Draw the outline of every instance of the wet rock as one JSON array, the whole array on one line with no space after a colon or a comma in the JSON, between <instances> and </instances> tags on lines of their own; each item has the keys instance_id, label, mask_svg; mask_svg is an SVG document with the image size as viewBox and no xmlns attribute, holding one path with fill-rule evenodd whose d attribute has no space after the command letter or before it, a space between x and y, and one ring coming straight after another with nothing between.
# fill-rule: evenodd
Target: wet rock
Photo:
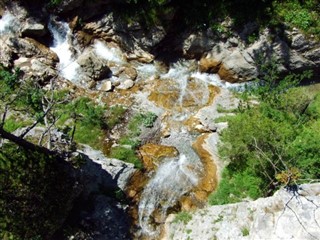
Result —
<instances>
[{"instance_id":1,"label":"wet rock","mask_svg":"<svg viewBox=\"0 0 320 240\"><path fill-rule=\"evenodd\" d=\"M27 74L33 77L35 77L45 82L57 76L57 74L56 70L46 63L46 59L42 58L35 58L37 59L33 59L30 61L31 65L30 72L27 72Z\"/></svg>"},{"instance_id":2,"label":"wet rock","mask_svg":"<svg viewBox=\"0 0 320 240\"><path fill-rule=\"evenodd\" d=\"M190 34L183 43L183 51L184 55L185 55L192 58L199 57L203 55L203 53L209 51L214 46L215 42L210 37L209 38L205 32L199 32L194 34Z\"/></svg>"},{"instance_id":3,"label":"wet rock","mask_svg":"<svg viewBox=\"0 0 320 240\"><path fill-rule=\"evenodd\" d=\"M47 32L47 31L44 25L40 23L34 22L31 19L24 24L22 29L21 32L22 36L31 37L40 37L44 36Z\"/></svg>"},{"instance_id":4,"label":"wet rock","mask_svg":"<svg viewBox=\"0 0 320 240\"><path fill-rule=\"evenodd\" d=\"M203 202L207 200L207 196L216 188L217 184L217 167L214 161L212 153L209 150L211 147L206 140L211 135L209 134L201 134L196 140L193 144L192 146L193 148L197 153L200 158L203 165L203 170L204 168L205 172L199 183L194 191L195 197L198 201Z\"/></svg>"},{"instance_id":5,"label":"wet rock","mask_svg":"<svg viewBox=\"0 0 320 240\"><path fill-rule=\"evenodd\" d=\"M219 70L221 63L221 61L213 58L201 58L199 64L199 71L202 72L213 73L217 73Z\"/></svg>"},{"instance_id":6,"label":"wet rock","mask_svg":"<svg viewBox=\"0 0 320 240\"><path fill-rule=\"evenodd\" d=\"M135 81L137 77L137 73L136 69L135 69L132 67L126 67L122 73L127 77L134 81L134 79Z\"/></svg>"},{"instance_id":7,"label":"wet rock","mask_svg":"<svg viewBox=\"0 0 320 240\"><path fill-rule=\"evenodd\" d=\"M0 45L0 53L1 51L0 58L1 64L5 67L12 67L12 63L14 58L14 52L12 48L13 47L10 47L10 38L0 37L1 44Z\"/></svg>"},{"instance_id":8,"label":"wet rock","mask_svg":"<svg viewBox=\"0 0 320 240\"><path fill-rule=\"evenodd\" d=\"M111 81L104 81L101 86L100 90L103 91L108 92L113 90L113 86Z\"/></svg>"},{"instance_id":9,"label":"wet rock","mask_svg":"<svg viewBox=\"0 0 320 240\"><path fill-rule=\"evenodd\" d=\"M105 157L103 153L100 151L95 150L90 147L86 145L83 145L82 149L77 151L83 154L88 158L87 164L82 168L86 173L92 177L94 177L95 181L92 185L88 187L87 191L92 191L102 185L105 187L114 188L119 188L124 190L129 180L136 170L133 164L124 162L119 160Z\"/></svg>"},{"instance_id":10,"label":"wet rock","mask_svg":"<svg viewBox=\"0 0 320 240\"><path fill-rule=\"evenodd\" d=\"M139 151L142 157L142 160L145 168L149 171L155 170L162 159L166 158L170 158L178 156L179 152L178 151L175 147L171 146L152 144L145 144L139 148Z\"/></svg>"},{"instance_id":11,"label":"wet rock","mask_svg":"<svg viewBox=\"0 0 320 240\"><path fill-rule=\"evenodd\" d=\"M93 36L92 35L87 33L83 31L78 31L76 34L76 38L78 42L81 46L85 46L84 47L89 45L92 41L93 40Z\"/></svg>"},{"instance_id":12,"label":"wet rock","mask_svg":"<svg viewBox=\"0 0 320 240\"><path fill-rule=\"evenodd\" d=\"M116 87L119 89L126 90L132 88L134 85L134 81L130 79L128 79L126 80L122 82L121 82L119 86Z\"/></svg>"},{"instance_id":13,"label":"wet rock","mask_svg":"<svg viewBox=\"0 0 320 240\"><path fill-rule=\"evenodd\" d=\"M133 53L127 54L127 59L131 61L132 60L136 60L142 63L150 63L154 60L154 56L152 54L145 52L141 50L136 49Z\"/></svg>"},{"instance_id":14,"label":"wet rock","mask_svg":"<svg viewBox=\"0 0 320 240\"><path fill-rule=\"evenodd\" d=\"M244 81L251 80L258 76L258 72L256 67L248 62L243 53L239 51L234 51L227 57L223 60L220 68L218 72L220 78L226 81L231 82L239 82Z\"/></svg>"}]
</instances>

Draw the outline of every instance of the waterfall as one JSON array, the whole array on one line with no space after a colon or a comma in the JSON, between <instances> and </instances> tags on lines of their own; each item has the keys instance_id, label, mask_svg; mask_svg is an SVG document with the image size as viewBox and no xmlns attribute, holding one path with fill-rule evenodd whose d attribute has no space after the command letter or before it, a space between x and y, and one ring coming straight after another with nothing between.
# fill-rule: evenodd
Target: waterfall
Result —
<instances>
[{"instance_id":1,"label":"waterfall","mask_svg":"<svg viewBox=\"0 0 320 240\"><path fill-rule=\"evenodd\" d=\"M15 20L15 17L9 12L5 12L1 19L0 20L0 35L2 35L10 32L14 32L17 24L17 20Z\"/></svg>"},{"instance_id":2,"label":"waterfall","mask_svg":"<svg viewBox=\"0 0 320 240\"><path fill-rule=\"evenodd\" d=\"M97 40L96 42L95 40L94 49L96 54L106 60L112 62L119 64L124 63L122 54L121 53L117 48L110 48L107 46L102 42Z\"/></svg>"},{"instance_id":3,"label":"waterfall","mask_svg":"<svg viewBox=\"0 0 320 240\"><path fill-rule=\"evenodd\" d=\"M188 158L188 156L181 154L179 158L169 160L160 165L154 176L145 187L140 201L138 210L139 212L139 223L143 234L151 237L159 235L159 230L153 222L156 217L157 222L164 222L169 208L174 207L182 196L196 186L198 182L197 172L193 168L192 160Z\"/></svg>"},{"instance_id":4,"label":"waterfall","mask_svg":"<svg viewBox=\"0 0 320 240\"><path fill-rule=\"evenodd\" d=\"M75 60L74 54L71 50L72 48L69 43L72 34L71 30L66 22L60 22L53 20L55 19L50 19L48 26L48 28L54 38L53 45L49 48L53 51L58 55L59 59L59 66L58 70L63 77L73 82L77 81L77 72L79 65Z\"/></svg>"}]
</instances>

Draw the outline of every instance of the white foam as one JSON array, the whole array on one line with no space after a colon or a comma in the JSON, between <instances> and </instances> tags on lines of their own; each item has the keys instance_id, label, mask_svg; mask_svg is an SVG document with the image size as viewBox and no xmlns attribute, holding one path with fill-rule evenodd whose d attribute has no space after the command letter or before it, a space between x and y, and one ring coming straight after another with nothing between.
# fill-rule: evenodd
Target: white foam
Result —
<instances>
[{"instance_id":1,"label":"white foam","mask_svg":"<svg viewBox=\"0 0 320 240\"><path fill-rule=\"evenodd\" d=\"M96 54L106 60L109 61L117 63L123 63L123 58L121 55L120 51L116 48L110 48L107 46L102 42L97 40L94 44L94 49Z\"/></svg>"},{"instance_id":2,"label":"white foam","mask_svg":"<svg viewBox=\"0 0 320 240\"><path fill-rule=\"evenodd\" d=\"M71 50L71 47L68 41L71 35L71 31L68 24L64 22L58 22L59 25L57 26L51 21L48 26L49 29L53 36L54 40L53 46L49 48L56 53L58 55L59 59L59 70L61 75L65 78L71 81L75 82L77 79L77 73L80 66L79 65L75 60L75 58Z\"/></svg>"},{"instance_id":3,"label":"white foam","mask_svg":"<svg viewBox=\"0 0 320 240\"><path fill-rule=\"evenodd\" d=\"M9 12L5 12L1 19L0 20L0 33L1 35L9 32L12 32L14 28L15 22L15 17Z\"/></svg>"}]
</instances>

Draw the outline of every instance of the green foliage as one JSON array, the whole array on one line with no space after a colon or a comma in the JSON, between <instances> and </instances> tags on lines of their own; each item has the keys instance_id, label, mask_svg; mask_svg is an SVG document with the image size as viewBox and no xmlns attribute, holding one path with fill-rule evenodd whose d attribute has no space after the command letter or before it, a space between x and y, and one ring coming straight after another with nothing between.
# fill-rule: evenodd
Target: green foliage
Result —
<instances>
[{"instance_id":1,"label":"green foliage","mask_svg":"<svg viewBox=\"0 0 320 240\"><path fill-rule=\"evenodd\" d=\"M129 163L133 163L136 168L142 168L142 164L140 160L136 155L135 150L127 147L122 146L118 146L111 149L111 151L110 156L114 158L122 160Z\"/></svg>"},{"instance_id":2,"label":"green foliage","mask_svg":"<svg viewBox=\"0 0 320 240\"><path fill-rule=\"evenodd\" d=\"M122 121L125 113L126 113L127 109L120 105L115 105L117 106L114 106L109 109L108 110L107 124L108 128L112 129L114 127Z\"/></svg>"},{"instance_id":3,"label":"green foliage","mask_svg":"<svg viewBox=\"0 0 320 240\"><path fill-rule=\"evenodd\" d=\"M148 113L140 113L134 116L130 121L128 125L128 129L134 134L132 135L139 135L141 132L140 126L148 127L149 128L153 126L153 124L157 118L157 115L151 112L146 112Z\"/></svg>"},{"instance_id":4,"label":"green foliage","mask_svg":"<svg viewBox=\"0 0 320 240\"><path fill-rule=\"evenodd\" d=\"M124 136L119 139L119 143L122 145L127 145L131 146L131 148L136 149L137 149L139 145L140 147L141 142L140 142L139 138L131 136L126 135Z\"/></svg>"},{"instance_id":5,"label":"green foliage","mask_svg":"<svg viewBox=\"0 0 320 240\"><path fill-rule=\"evenodd\" d=\"M156 114L151 112L146 112L148 113L142 114L143 119L143 123L144 127L150 128L154 126L153 125L157 118L157 115Z\"/></svg>"},{"instance_id":6,"label":"green foliage","mask_svg":"<svg viewBox=\"0 0 320 240\"><path fill-rule=\"evenodd\" d=\"M62 164L50 157L40 153L24 150L13 144L5 144L1 146L0 157L0 233L0 239L49 239L56 230L60 227L61 223L68 213L70 201L74 193L73 189L75 181L67 172L67 163Z\"/></svg>"},{"instance_id":7,"label":"green foliage","mask_svg":"<svg viewBox=\"0 0 320 240\"><path fill-rule=\"evenodd\" d=\"M173 223L177 223L181 222L186 225L188 222L192 220L192 215L190 213L183 211L181 212L180 212L176 215L174 221L173 219Z\"/></svg>"},{"instance_id":8,"label":"green foliage","mask_svg":"<svg viewBox=\"0 0 320 240\"><path fill-rule=\"evenodd\" d=\"M320 122L319 115L320 111L318 107L320 102L318 95L310 94L307 88L293 87L301 78L294 76L288 76L278 83L275 82L276 77L267 79L262 83L261 87L252 91L244 98L246 102L235 116L229 116L228 122L229 126L222 134L221 138L222 142L219 146L219 155L229 163L223 173L223 177L217 191L209 196L209 204L223 204L236 202L247 197L254 199L271 194L280 184L289 185L296 184L303 179L319 179L320 155L317 144L320 140L319 128ZM258 105L249 103L252 99L261 103Z\"/></svg>"},{"instance_id":9,"label":"green foliage","mask_svg":"<svg viewBox=\"0 0 320 240\"><path fill-rule=\"evenodd\" d=\"M87 144L96 149L102 149L103 141L104 134L107 127L107 122L105 114L106 110L105 107L94 104L90 99L85 97L80 98L76 99L69 103L61 106L57 111L57 114L61 116L57 124L62 128L71 136L74 123L76 128L74 136L74 140L79 143Z\"/></svg>"},{"instance_id":10,"label":"green foliage","mask_svg":"<svg viewBox=\"0 0 320 240\"><path fill-rule=\"evenodd\" d=\"M18 129L24 127L28 126L31 123L28 121L22 121L12 117L11 117L7 119L6 119L5 123L3 127L5 131L12 132L13 132Z\"/></svg>"},{"instance_id":11,"label":"green foliage","mask_svg":"<svg viewBox=\"0 0 320 240\"><path fill-rule=\"evenodd\" d=\"M93 103L90 99L85 97L82 97L74 101L68 106L70 111L69 114L73 115L77 118L80 119L81 124L85 126L95 126L103 128L105 125L105 108L102 106L97 105Z\"/></svg>"},{"instance_id":12,"label":"green foliage","mask_svg":"<svg viewBox=\"0 0 320 240\"><path fill-rule=\"evenodd\" d=\"M242 235L243 237L244 235L244 237L249 235L250 233L248 228L245 227L241 229Z\"/></svg>"},{"instance_id":13,"label":"green foliage","mask_svg":"<svg viewBox=\"0 0 320 240\"><path fill-rule=\"evenodd\" d=\"M139 135L141 134L141 126L148 127L152 127L154 122L158 116L151 112L146 113L139 113L133 116L127 124L128 132L120 138L118 142L122 146L115 147L111 149L110 156L127 162L132 163L138 168L143 168L142 164L140 160L136 154L136 150L140 145L141 143L139 139Z\"/></svg>"},{"instance_id":14,"label":"green foliage","mask_svg":"<svg viewBox=\"0 0 320 240\"><path fill-rule=\"evenodd\" d=\"M166 19L172 19L174 15L174 24L185 27L200 29L207 29L209 26L218 37L223 34L227 34L231 30L220 24L225 19L231 19L233 30L242 31L243 25L253 21L261 27L268 27L276 31L283 28L284 24L299 28L308 34L312 34L319 38L320 36L320 7L317 0L309 0L305 1L295 0L284 0L286 1L270 0L259 1L251 0L234 0L212 1L207 0L189 1L187 5L184 0L127 0L126 3L130 6L121 6L121 14L125 14L129 23L139 22L143 25L148 26L153 26L158 24L167 25ZM259 36L259 29L253 33L249 33L246 40L249 43L253 43ZM256 7L252 12L252 6Z\"/></svg>"},{"instance_id":15,"label":"green foliage","mask_svg":"<svg viewBox=\"0 0 320 240\"><path fill-rule=\"evenodd\" d=\"M274 7L276 11L280 18L294 27L296 27L310 34L316 34L319 38L320 32L320 17L319 13L320 9L319 2L314 0L301 1L297 0L285 1L274 1Z\"/></svg>"},{"instance_id":16,"label":"green foliage","mask_svg":"<svg viewBox=\"0 0 320 240\"><path fill-rule=\"evenodd\" d=\"M9 71L5 69L0 69L0 93L2 98L4 94L10 94L15 90L18 85L19 80L18 75L19 77L19 71L18 69L16 70L12 73Z\"/></svg>"},{"instance_id":17,"label":"green foliage","mask_svg":"<svg viewBox=\"0 0 320 240\"><path fill-rule=\"evenodd\" d=\"M223 178L219 184L218 189L214 193L210 195L208 200L210 205L219 205L238 202L247 197L254 199L258 198L262 194L262 190L259 188L262 184L263 179L258 176L253 172L250 172L250 169L245 169L244 172L239 171L235 173L227 168L223 173Z\"/></svg>"},{"instance_id":18,"label":"green foliage","mask_svg":"<svg viewBox=\"0 0 320 240\"><path fill-rule=\"evenodd\" d=\"M50 2L47 3L50 8L54 8L61 4L63 1L64 0L47 0Z\"/></svg>"}]
</instances>

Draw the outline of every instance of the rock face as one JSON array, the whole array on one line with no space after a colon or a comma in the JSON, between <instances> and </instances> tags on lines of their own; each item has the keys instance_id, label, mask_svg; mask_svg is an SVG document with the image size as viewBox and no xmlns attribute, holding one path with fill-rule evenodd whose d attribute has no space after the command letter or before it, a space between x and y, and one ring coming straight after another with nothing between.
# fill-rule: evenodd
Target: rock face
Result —
<instances>
[{"instance_id":1,"label":"rock face","mask_svg":"<svg viewBox=\"0 0 320 240\"><path fill-rule=\"evenodd\" d=\"M251 44L247 44L241 40L241 36L236 35L225 40L215 40L213 47L209 50L205 47L198 48L197 51L202 51L208 53L201 58L199 65L201 72L218 72L221 78L230 82L241 82L251 80L262 74L260 70L261 64L265 64L272 61L278 64L278 69L280 73L292 72L300 72L304 70L310 70L319 71L319 66L317 66L320 57L319 52L319 44L314 40L306 39L298 30L286 31L284 38L276 37L268 30L264 30L258 40Z\"/></svg>"},{"instance_id":2,"label":"rock face","mask_svg":"<svg viewBox=\"0 0 320 240\"><path fill-rule=\"evenodd\" d=\"M89 52L83 54L79 57L77 61L81 68L82 68L82 73L86 76L82 76L82 78L86 78L86 81L93 80L97 81L105 78L109 78L112 74L110 69L107 64L107 61L103 60L93 53L93 51L87 51Z\"/></svg>"},{"instance_id":3,"label":"rock face","mask_svg":"<svg viewBox=\"0 0 320 240\"><path fill-rule=\"evenodd\" d=\"M177 149L171 146L152 144L149 143L142 146L139 149L140 155L141 153L143 163L145 168L149 171L154 170L159 164L162 159L175 157L179 154Z\"/></svg>"},{"instance_id":4,"label":"rock face","mask_svg":"<svg viewBox=\"0 0 320 240\"><path fill-rule=\"evenodd\" d=\"M267 198L262 198L255 201L244 202L233 204L207 207L189 214L193 217L188 223L174 222L174 216L169 216L166 222L166 235L163 239L227 239L311 239L320 239L320 229L319 225L320 217L320 211L319 207L320 201L320 184L308 184L299 186L298 192L284 189L279 190L274 196Z\"/></svg>"},{"instance_id":5,"label":"rock face","mask_svg":"<svg viewBox=\"0 0 320 240\"><path fill-rule=\"evenodd\" d=\"M121 198L121 193L125 188L128 181L135 172L133 164L128 164L116 159L111 159L107 158L99 151L97 151L88 146L83 146L79 153L85 163L80 167L84 182L83 190L75 205L70 218L73 219L71 223L67 221L64 226L72 225L75 230L73 234L70 238L87 240L88 239L130 239L130 219L126 211L127 205L119 203L119 199L115 199L115 195ZM124 201L124 195L122 197Z\"/></svg>"},{"instance_id":6,"label":"rock face","mask_svg":"<svg viewBox=\"0 0 320 240\"><path fill-rule=\"evenodd\" d=\"M95 186L92 185L92 188L99 187L99 185L103 186L106 188L114 189L119 188L124 191L128 181L135 171L133 164L128 163L115 159L106 158L101 151L95 150L88 146L84 146L84 149L78 151L88 157L87 163L84 167L84 171L95 180ZM106 178L108 176L109 180ZM93 191L92 189L88 191Z\"/></svg>"}]
</instances>

